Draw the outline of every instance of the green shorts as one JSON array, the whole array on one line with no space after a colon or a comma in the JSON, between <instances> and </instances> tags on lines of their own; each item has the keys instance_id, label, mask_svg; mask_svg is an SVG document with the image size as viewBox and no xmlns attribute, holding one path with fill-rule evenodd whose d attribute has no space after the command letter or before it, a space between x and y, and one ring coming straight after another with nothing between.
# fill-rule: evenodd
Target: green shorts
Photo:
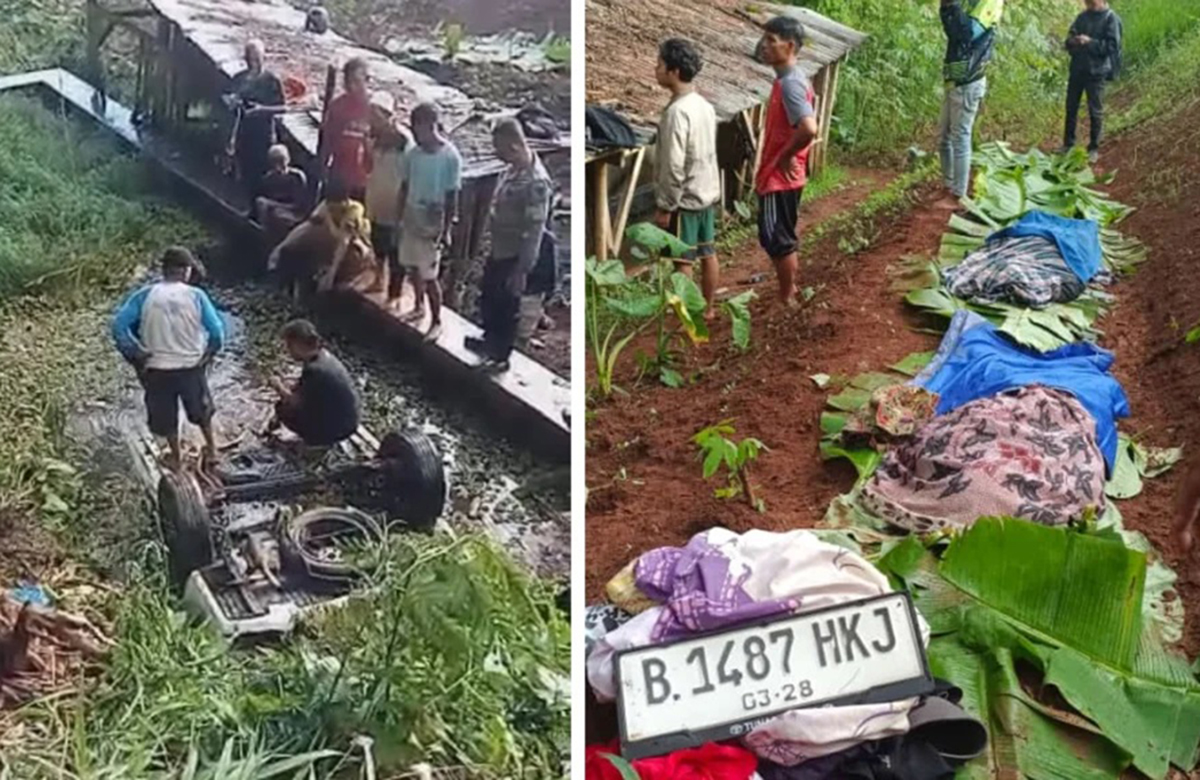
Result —
<instances>
[{"instance_id":1,"label":"green shorts","mask_svg":"<svg viewBox=\"0 0 1200 780\"><path fill-rule=\"evenodd\" d=\"M715 237L716 205L700 210L678 210L672 215L671 232L691 248L682 259L693 260L715 255Z\"/></svg>"}]
</instances>

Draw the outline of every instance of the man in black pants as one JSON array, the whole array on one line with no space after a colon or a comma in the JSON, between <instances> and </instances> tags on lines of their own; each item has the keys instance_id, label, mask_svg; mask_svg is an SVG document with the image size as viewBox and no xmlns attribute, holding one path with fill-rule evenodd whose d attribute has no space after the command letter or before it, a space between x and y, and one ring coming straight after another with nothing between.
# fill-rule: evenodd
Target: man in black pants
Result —
<instances>
[{"instance_id":1,"label":"man in black pants","mask_svg":"<svg viewBox=\"0 0 1200 780\"><path fill-rule=\"evenodd\" d=\"M542 163L529 148L522 127L516 119L506 118L499 121L493 131L493 142L497 156L509 166L502 178L496 192L491 221L492 237L492 254L485 267L482 285L481 314L484 338L466 337L465 346L482 357L482 368L499 373L507 370L517 335L521 294L541 294L554 286L554 252L546 229L553 192L552 180Z\"/></svg>"},{"instance_id":2,"label":"man in black pants","mask_svg":"<svg viewBox=\"0 0 1200 780\"><path fill-rule=\"evenodd\" d=\"M1103 102L1106 83L1115 76L1121 48L1122 24L1120 18L1108 5L1107 0L1085 0L1086 10L1078 16L1070 28L1065 46L1071 57L1070 72L1067 95L1065 136L1060 153L1068 153L1075 146L1078 115L1082 96L1087 94L1090 124L1090 140L1088 148L1088 160L1093 164L1098 161L1103 124Z\"/></svg>"},{"instance_id":3,"label":"man in black pants","mask_svg":"<svg viewBox=\"0 0 1200 780\"><path fill-rule=\"evenodd\" d=\"M306 445L317 447L332 446L350 437L358 429L360 416L360 401L352 379L343 363L325 349L313 323L299 318L287 324L281 334L289 355L303 365L299 381L290 389L277 379L272 380L271 385L280 395L268 432L273 432L282 426L298 435Z\"/></svg>"}]
</instances>

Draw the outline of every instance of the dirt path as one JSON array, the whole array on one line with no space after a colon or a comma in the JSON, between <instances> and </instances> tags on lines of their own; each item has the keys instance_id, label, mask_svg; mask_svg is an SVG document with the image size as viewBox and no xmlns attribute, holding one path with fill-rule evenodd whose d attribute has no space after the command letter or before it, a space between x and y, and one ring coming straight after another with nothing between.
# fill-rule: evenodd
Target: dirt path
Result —
<instances>
[{"instance_id":1,"label":"dirt path","mask_svg":"<svg viewBox=\"0 0 1200 780\"><path fill-rule=\"evenodd\" d=\"M1127 392L1134 415L1120 425L1127 432L1155 446L1184 446L1187 463L1200 466L1200 345L1183 345L1183 334L1200 320L1200 160L1195 151L1200 140L1200 108L1198 104L1169 122L1118 140L1105 154L1106 167L1120 172L1112 190L1117 198L1140 208L1121 228L1148 244L1151 259L1135 276L1117 285L1118 308L1106 323L1104 345L1118 355L1114 370ZM1145 532L1180 575L1179 590L1187 612L1184 646L1191 658L1200 652L1200 552L1185 562L1170 547L1169 531L1174 514L1174 496L1185 470L1177 469L1160 479L1147 481L1143 495L1121 505L1127 526Z\"/></svg>"},{"instance_id":2,"label":"dirt path","mask_svg":"<svg viewBox=\"0 0 1200 780\"><path fill-rule=\"evenodd\" d=\"M798 315L784 315L768 303L773 279L760 284L752 348L745 357L727 354L728 328L718 328L711 346L688 354L685 375L696 373L695 386L683 391L647 385L598 409L588 428L587 598L602 598L604 582L635 555L654 546L679 544L708 527L787 529L812 526L822 519L830 499L852 487L854 473L848 463L823 463L818 452L818 420L826 399L809 378L813 373L850 374L884 367L912 352L936 348L939 337L915 331L921 324L888 286L887 269L905 255L936 251L946 217L922 204L894 222L875 246L852 258L839 251L834 237L823 240L809 256L803 283L817 286L817 297ZM1165 125L1115 143L1105 152L1104 167L1119 172L1113 195L1140 208L1121 228L1148 243L1151 260L1139 273L1113 287L1119 305L1103 323L1103 344L1117 355L1115 372L1129 395L1133 414L1120 428L1154 446L1186 446L1191 464L1200 463L1200 347L1182 345L1183 334L1200 320L1200 161L1193 152L1200 140L1200 105ZM740 502L718 500L703 480L690 437L701 428L732 417L739 437L755 436L772 449L762 456L753 477L768 508L762 515ZM1184 649L1192 658L1200 651L1200 564L1181 560L1169 546L1175 496L1182 468L1160 479L1147 481L1143 495L1119 505L1129 528L1145 532L1178 572L1187 615ZM732 267L761 270L756 246L750 240L739 252Z\"/></svg>"},{"instance_id":3,"label":"dirt path","mask_svg":"<svg viewBox=\"0 0 1200 780\"><path fill-rule=\"evenodd\" d=\"M709 346L686 353L682 375L698 374L695 385L682 391L646 384L631 394L600 406L588 425L587 468L587 598L601 598L605 581L636 554L656 546L682 544L693 534L718 524L736 530L809 528L822 518L831 499L852 487L854 470L847 464L822 462L818 451L819 417L827 396L808 378L815 373L852 374L885 366L913 352L934 349L938 338L911 330L917 324L889 284L887 268L901 256L936 250L947 215L921 206L890 224L881 243L851 258L838 251L836 236L826 237L808 256L801 283L816 288L816 296L798 313L783 313L772 303L773 277L755 286L761 297L755 306L751 350L742 357L728 351L728 324L718 323ZM770 449L758 463L753 477L767 510L762 515L742 502L714 498L714 483L704 483L691 437L702 428L732 417L738 435L760 438ZM751 239L736 253L732 268L765 270L757 244ZM620 377L631 387L631 374Z\"/></svg>"}]
</instances>

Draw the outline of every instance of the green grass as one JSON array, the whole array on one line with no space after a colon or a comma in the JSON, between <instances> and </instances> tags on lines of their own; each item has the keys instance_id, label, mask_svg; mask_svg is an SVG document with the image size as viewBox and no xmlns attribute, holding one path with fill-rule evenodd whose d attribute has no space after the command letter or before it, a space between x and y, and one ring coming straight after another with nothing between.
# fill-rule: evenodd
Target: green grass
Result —
<instances>
[{"instance_id":1,"label":"green grass","mask_svg":"<svg viewBox=\"0 0 1200 780\"><path fill-rule=\"evenodd\" d=\"M1106 126L1106 133L1141 132L1149 126L1169 120L1200 101L1200 25L1194 25L1191 29L1160 49L1152 63L1144 65L1130 72L1128 78L1119 83L1113 102L1119 106Z\"/></svg>"},{"instance_id":2,"label":"green grass","mask_svg":"<svg viewBox=\"0 0 1200 780\"><path fill-rule=\"evenodd\" d=\"M236 652L181 618L163 580L163 555L150 518L130 477L92 474L67 434L68 419L81 404L112 398L120 372L106 331L114 302L128 287L138 266L152 260L165 244L208 241L202 226L152 193L142 166L103 136L26 99L0 98L0 396L10 400L0 408L0 514L7 533L73 560L111 564L121 579L86 601L89 612L113 618L116 648L96 679L0 717L0 778L17 780L264 779L270 762L288 759L295 764L285 777L316 761L313 778L360 778L358 735L374 739L373 756L383 778L405 772L417 761L461 769L457 777L535 780L562 776L562 758L569 754L569 709L553 678L569 672L569 630L553 603L552 586L529 578L491 541L476 537L396 538L370 595L308 627L305 634L276 649Z\"/></svg>"},{"instance_id":3,"label":"green grass","mask_svg":"<svg viewBox=\"0 0 1200 780\"><path fill-rule=\"evenodd\" d=\"M1113 6L1121 14L1124 24L1125 65L1132 71L1150 64L1200 25L1200 4L1189 0L1125 0Z\"/></svg>"},{"instance_id":4,"label":"green grass","mask_svg":"<svg viewBox=\"0 0 1200 780\"><path fill-rule=\"evenodd\" d=\"M147 194L148 172L141 161L122 152L102 131L69 122L30 99L4 95L0 99L0 199L0 302L23 293L61 293L113 284L113 280L124 281L130 270L169 244L195 242L201 235L198 225L175 208Z\"/></svg>"},{"instance_id":5,"label":"green grass","mask_svg":"<svg viewBox=\"0 0 1200 780\"><path fill-rule=\"evenodd\" d=\"M843 67L833 133L838 146L855 158L892 164L902 162L906 150L915 143L930 148L934 138L942 101L941 65L945 51L945 39L938 16L938 4L932 0L793 0L872 36L863 48L853 54ZM1068 0L1026 0L1008 4L989 75L989 90L977 128L981 137L1006 139L1032 144L1057 131L1066 74L1066 60L1060 43L1079 6Z\"/></svg>"}]
</instances>

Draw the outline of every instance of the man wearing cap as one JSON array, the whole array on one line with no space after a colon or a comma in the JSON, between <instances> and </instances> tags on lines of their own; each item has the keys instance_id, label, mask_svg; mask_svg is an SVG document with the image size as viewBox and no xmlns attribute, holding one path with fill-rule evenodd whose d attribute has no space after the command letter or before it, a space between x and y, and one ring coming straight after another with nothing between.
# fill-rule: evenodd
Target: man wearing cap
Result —
<instances>
[{"instance_id":1,"label":"man wearing cap","mask_svg":"<svg viewBox=\"0 0 1200 780\"><path fill-rule=\"evenodd\" d=\"M226 152L236 161L251 206L260 194L260 185L269 168L268 151L276 142L275 118L286 111L286 100L282 83L278 77L264 67L264 47L262 42L256 39L246 43L244 55L247 68L233 78L234 93L226 97L226 102L235 112L234 129Z\"/></svg>"},{"instance_id":2,"label":"man wearing cap","mask_svg":"<svg viewBox=\"0 0 1200 780\"><path fill-rule=\"evenodd\" d=\"M179 431L178 410L181 403L190 422L201 428L205 439L204 462L210 466L215 460L216 449L212 423L214 408L207 381L207 368L213 357L221 350L224 340L223 324L209 296L201 289L189 283L197 261L184 247L170 247L161 257L162 280L142 287L126 299L118 310L112 324L112 334L120 353L136 370L144 388L148 425L152 434L167 441L170 453L168 468L178 469L182 463Z\"/></svg>"}]
</instances>

